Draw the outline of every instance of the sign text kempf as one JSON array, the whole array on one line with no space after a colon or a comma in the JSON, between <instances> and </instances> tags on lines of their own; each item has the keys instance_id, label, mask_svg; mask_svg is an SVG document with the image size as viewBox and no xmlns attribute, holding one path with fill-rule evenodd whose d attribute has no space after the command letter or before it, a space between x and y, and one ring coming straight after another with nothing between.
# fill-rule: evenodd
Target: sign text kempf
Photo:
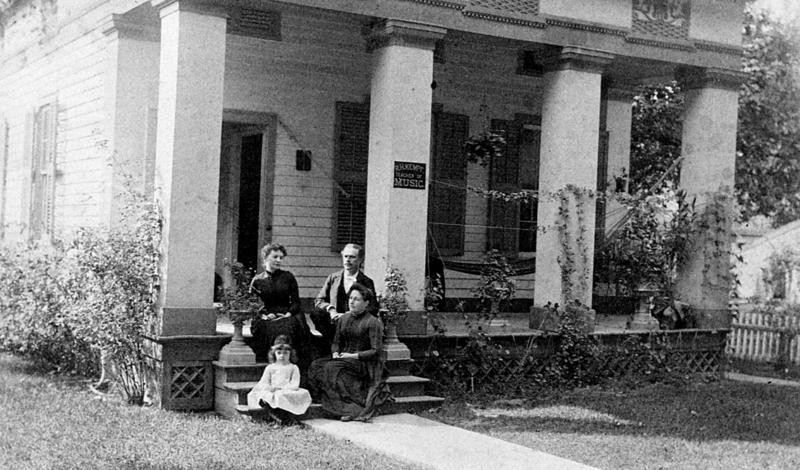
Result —
<instances>
[{"instance_id":1,"label":"sign text kempf","mask_svg":"<svg viewBox=\"0 0 800 470\"><path fill-rule=\"evenodd\" d=\"M408 162L404 162L396 161L394 164L394 182L393 186L396 188L425 189L426 185L426 166L424 163Z\"/></svg>"}]
</instances>

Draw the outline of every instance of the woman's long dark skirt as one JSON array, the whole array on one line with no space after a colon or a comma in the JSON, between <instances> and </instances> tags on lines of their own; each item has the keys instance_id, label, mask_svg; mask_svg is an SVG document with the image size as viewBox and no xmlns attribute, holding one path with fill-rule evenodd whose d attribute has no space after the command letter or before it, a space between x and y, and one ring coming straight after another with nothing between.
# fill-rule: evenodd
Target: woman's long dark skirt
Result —
<instances>
[{"instance_id":1,"label":"woman's long dark skirt","mask_svg":"<svg viewBox=\"0 0 800 470\"><path fill-rule=\"evenodd\" d=\"M389 388L386 382L386 373L382 363L378 361L367 362L356 359L344 359L322 358L314 361L309 368L309 382L315 395L325 410L334 415L355 418L369 419L376 414L378 407L390 399L391 395Z\"/></svg>"}]
</instances>

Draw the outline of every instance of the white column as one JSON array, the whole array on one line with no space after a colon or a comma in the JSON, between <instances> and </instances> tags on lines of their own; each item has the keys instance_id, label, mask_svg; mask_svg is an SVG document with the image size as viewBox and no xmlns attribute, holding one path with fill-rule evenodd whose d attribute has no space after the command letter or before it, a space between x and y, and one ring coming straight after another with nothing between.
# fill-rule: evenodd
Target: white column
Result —
<instances>
[{"instance_id":1,"label":"white column","mask_svg":"<svg viewBox=\"0 0 800 470\"><path fill-rule=\"evenodd\" d=\"M577 300L586 305L591 305L595 210L594 196L574 197L572 191L565 192L568 217L564 220L561 200L547 196L571 185L579 192L587 193L595 190L597 183L598 149L602 68L613 58L610 54L578 47L565 47L557 57L550 63L544 77L545 86L543 92L539 188L542 195L538 204L539 226L545 229L538 234L534 296L534 305L542 306L549 302L562 304L566 301ZM562 280L562 265L571 271ZM566 234L566 243L562 243Z\"/></svg>"},{"instance_id":2,"label":"white column","mask_svg":"<svg viewBox=\"0 0 800 470\"><path fill-rule=\"evenodd\" d=\"M372 31L371 40L373 45L369 145L365 256L365 270L376 282L376 290L382 291L385 268L388 262L404 272L408 286L410 309L424 310L423 296L427 222L428 180L430 151L433 66L433 50L435 41L445 35L445 30L437 27L397 20L386 20ZM423 166L422 186L412 188L395 186L414 186L413 180ZM418 168L396 170L396 164L402 165L407 163ZM396 177L410 176L403 181L396 181Z\"/></svg>"},{"instance_id":3,"label":"white column","mask_svg":"<svg viewBox=\"0 0 800 470\"><path fill-rule=\"evenodd\" d=\"M738 72L715 69L689 69L679 71L678 78L685 95L685 107L682 131L682 161L680 185L690 197L696 198L696 208L703 212L714 192L727 191L732 196L735 169L737 117L738 113L738 91L742 75ZM690 258L680 271L676 286L677 294L682 300L691 304L698 318L698 327L730 327L730 316L727 309L729 288L728 271L731 260L719 255L728 251L709 248L719 236L706 232L699 237L690 251ZM729 232L733 199L728 197L726 209L728 213L721 228Z\"/></svg>"},{"instance_id":4,"label":"white column","mask_svg":"<svg viewBox=\"0 0 800 470\"><path fill-rule=\"evenodd\" d=\"M216 242L221 130L223 103L223 82L225 65L226 19L222 13L185 0L152 2L161 9L161 38L155 190L166 220L163 228L160 306L161 312L161 335L214 334L216 326L215 312L212 306Z\"/></svg>"},{"instance_id":5,"label":"white column","mask_svg":"<svg viewBox=\"0 0 800 470\"><path fill-rule=\"evenodd\" d=\"M608 158L607 187L609 191L614 191L616 187L615 176L630 175L630 148L632 117L632 105L634 93L633 86L622 86L612 85L607 91L606 128L609 134L608 149ZM622 219L626 212L625 207L615 200L611 199L606 203L606 213L605 226L607 233L612 228ZM623 192L628 190L627 177Z\"/></svg>"}]
</instances>

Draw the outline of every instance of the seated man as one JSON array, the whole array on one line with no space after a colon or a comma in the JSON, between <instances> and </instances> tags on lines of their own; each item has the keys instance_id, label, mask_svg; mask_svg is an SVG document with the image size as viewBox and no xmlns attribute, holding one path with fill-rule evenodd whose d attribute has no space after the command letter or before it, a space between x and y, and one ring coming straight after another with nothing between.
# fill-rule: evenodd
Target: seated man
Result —
<instances>
[{"instance_id":1,"label":"seated man","mask_svg":"<svg viewBox=\"0 0 800 470\"><path fill-rule=\"evenodd\" d=\"M360 270L363 259L363 248L356 244L346 244L341 253L342 257L343 269L328 276L315 299L315 312L311 315L315 325L322 334L325 341L325 354L331 353L329 348L335 332L335 321L348 311L348 293L354 283L358 283L370 289L375 294L374 282ZM377 304L370 307L370 312L375 313L377 309Z\"/></svg>"}]
</instances>

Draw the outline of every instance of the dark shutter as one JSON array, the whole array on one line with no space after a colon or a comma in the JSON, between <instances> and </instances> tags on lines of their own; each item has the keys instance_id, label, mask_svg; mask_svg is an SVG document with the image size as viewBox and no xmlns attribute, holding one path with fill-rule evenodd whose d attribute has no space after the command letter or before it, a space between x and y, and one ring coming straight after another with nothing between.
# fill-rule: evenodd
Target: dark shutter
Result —
<instances>
[{"instance_id":1,"label":"dark shutter","mask_svg":"<svg viewBox=\"0 0 800 470\"><path fill-rule=\"evenodd\" d=\"M4 119L0 119L0 241L5 240L5 202L7 199L7 186L6 186L8 167L8 147L7 143L8 129L8 124Z\"/></svg>"},{"instance_id":2,"label":"dark shutter","mask_svg":"<svg viewBox=\"0 0 800 470\"><path fill-rule=\"evenodd\" d=\"M30 234L33 239L40 239L43 235L52 233L54 209L56 134L56 104L48 104L39 108L34 117L32 138L31 181Z\"/></svg>"},{"instance_id":3,"label":"dark shutter","mask_svg":"<svg viewBox=\"0 0 800 470\"><path fill-rule=\"evenodd\" d=\"M334 179L339 184L334 186L334 213L332 247L333 251L339 251L348 243L364 244L365 237L367 171L369 136L369 104L344 102L337 102L334 149Z\"/></svg>"},{"instance_id":4,"label":"dark shutter","mask_svg":"<svg viewBox=\"0 0 800 470\"><path fill-rule=\"evenodd\" d=\"M540 150L541 132L537 122L524 122L520 134L520 188L534 191L539 189ZM520 202L519 241L519 252L536 252L538 208L538 199L526 199Z\"/></svg>"},{"instance_id":5,"label":"dark shutter","mask_svg":"<svg viewBox=\"0 0 800 470\"><path fill-rule=\"evenodd\" d=\"M602 193L607 190L608 170L609 132L601 130L599 136L597 178L597 191ZM595 226L595 246L598 247L604 242L605 234L606 200L600 196L596 201Z\"/></svg>"},{"instance_id":6,"label":"dark shutter","mask_svg":"<svg viewBox=\"0 0 800 470\"><path fill-rule=\"evenodd\" d=\"M500 155L491 159L489 167L489 189L508 193L519 191L519 130L514 122L503 120L492 120L492 131L504 134L506 143ZM495 249L501 251L505 256L516 257L518 252L519 202L493 198L489 200L488 229L488 249Z\"/></svg>"},{"instance_id":7,"label":"dark shutter","mask_svg":"<svg viewBox=\"0 0 800 470\"><path fill-rule=\"evenodd\" d=\"M464 115L440 112L434 112L433 119L432 171L432 180L430 186L428 205L428 248L430 253L447 256L461 255L464 251L466 196L465 190L467 173L467 165L462 148L469 134L469 117Z\"/></svg>"}]
</instances>

